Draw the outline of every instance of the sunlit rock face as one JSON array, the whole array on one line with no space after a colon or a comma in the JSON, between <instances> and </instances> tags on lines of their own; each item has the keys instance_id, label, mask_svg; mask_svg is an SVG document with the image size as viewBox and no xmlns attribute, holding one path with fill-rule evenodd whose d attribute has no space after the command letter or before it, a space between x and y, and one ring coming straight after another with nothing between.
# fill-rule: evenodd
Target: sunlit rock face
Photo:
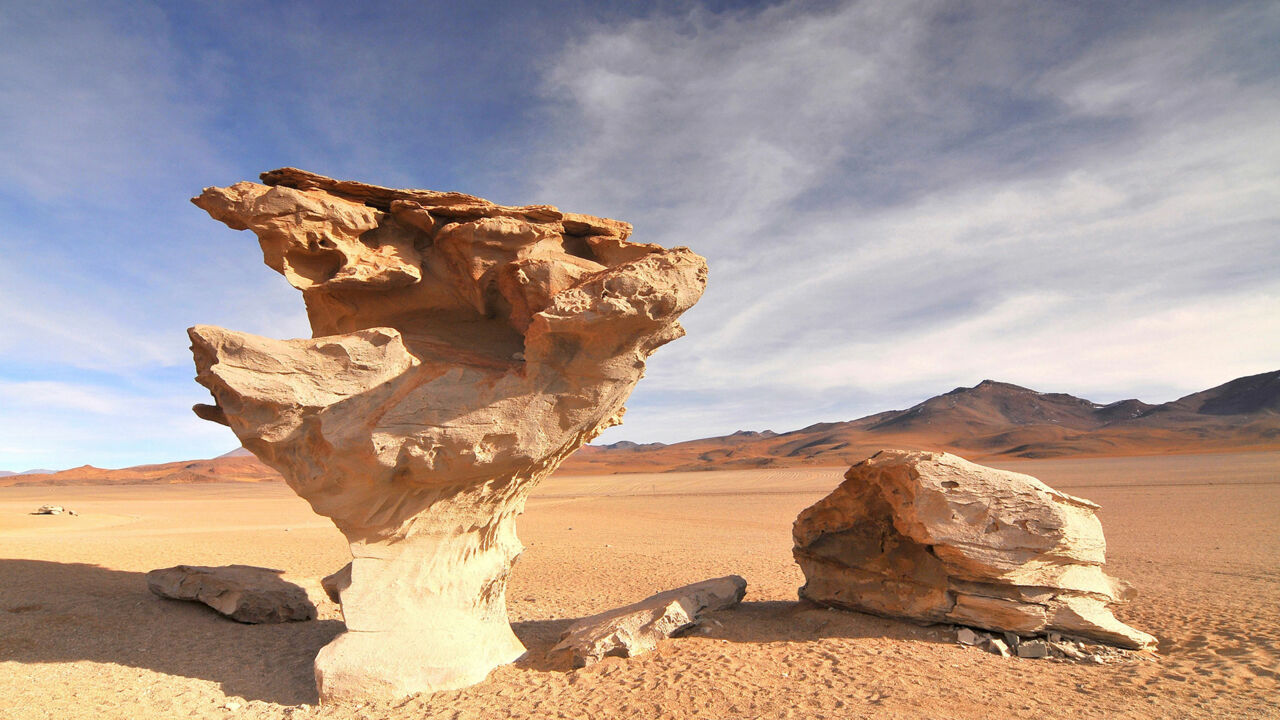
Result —
<instances>
[{"instance_id":1,"label":"sunlit rock face","mask_svg":"<svg viewBox=\"0 0 1280 720\"><path fill-rule=\"evenodd\" d=\"M504 585L520 547L514 523L531 488L583 443L620 421L626 401L654 349L684 334L677 318L700 298L707 279L705 260L687 249L628 242L630 224L537 206L504 207L465 194L396 190L283 169L262 174L262 182L207 189L192 202L229 227L257 234L267 264L303 292L313 339L279 340L208 326L189 330L199 382L210 390L217 404L196 406L197 415L229 425L245 448L282 473L292 488L337 525L351 543L350 582L339 591L348 631L318 653L315 672L322 699L393 697L470 685L525 652L507 622Z\"/></svg>"},{"instance_id":2,"label":"sunlit rock face","mask_svg":"<svg viewBox=\"0 0 1280 720\"><path fill-rule=\"evenodd\" d=\"M1057 491L1031 476L980 466L948 453L885 450L851 467L836 490L800 514L793 527L794 555L807 580L799 596L821 604L933 623L952 623L1028 635L1054 631L1133 649L1154 648L1157 639L1118 621L1110 607L1133 596L1129 586L1103 572L1106 546L1095 503Z\"/></svg>"}]
</instances>

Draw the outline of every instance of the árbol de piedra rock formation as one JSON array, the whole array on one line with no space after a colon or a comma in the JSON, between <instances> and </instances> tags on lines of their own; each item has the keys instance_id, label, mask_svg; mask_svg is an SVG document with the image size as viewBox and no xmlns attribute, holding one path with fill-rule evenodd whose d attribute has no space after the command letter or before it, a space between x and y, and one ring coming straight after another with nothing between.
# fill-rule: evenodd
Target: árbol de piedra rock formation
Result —
<instances>
[{"instance_id":1,"label":"\u00e1rbol de piedra rock formation","mask_svg":"<svg viewBox=\"0 0 1280 720\"><path fill-rule=\"evenodd\" d=\"M504 207L464 194L392 189L283 169L262 174L261 181L207 189L192 201L220 222L257 234L266 262L303 293L313 339L280 340L204 325L189 330L199 382L210 390L217 404L196 406L197 415L229 425L245 447L277 471L317 512L331 518L351 543L352 565L339 590L347 631L321 650L314 663L321 698L393 697L470 685L525 652L509 625L505 600L506 577L521 548L514 525L532 487L582 444L621 420L625 402L656 348L684 334L677 318L700 298L708 276L704 259L689 250L630 242L628 223L560 211L550 206Z\"/></svg>"}]
</instances>

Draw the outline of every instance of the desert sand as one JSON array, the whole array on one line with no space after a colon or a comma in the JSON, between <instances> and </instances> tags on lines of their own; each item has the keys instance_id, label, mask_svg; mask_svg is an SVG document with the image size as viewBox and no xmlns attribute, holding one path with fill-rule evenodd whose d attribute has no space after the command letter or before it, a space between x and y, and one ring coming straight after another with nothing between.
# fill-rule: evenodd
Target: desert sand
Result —
<instances>
[{"instance_id":1,"label":"desert sand","mask_svg":"<svg viewBox=\"0 0 1280 720\"><path fill-rule=\"evenodd\" d=\"M844 467L595 476L554 475L535 491L518 526L526 548L515 568L508 595L515 631L531 652L478 685L386 705L317 705L311 659L344 628L337 607L323 596L318 580L350 559L341 533L278 483L0 488L0 718L535 718L697 718L1280 717L1276 699L1280 677L1280 451L1255 453L993 462L1102 504L1110 573L1133 583L1140 595L1117 616L1159 637L1159 656L1099 666L1003 658L956 645L952 631L797 603L800 571L792 560L790 526L798 512L836 487ZM750 583L744 605L718 614L692 635L663 641L652 654L571 671L548 662L546 653L571 621L678 585L734 572ZM181 563L208 565L244 563L278 568L310 592L320 611L316 622L253 626L230 622L204 606L163 600L148 593L144 572ZM46 502L75 509L78 517L26 515Z\"/></svg>"}]
</instances>

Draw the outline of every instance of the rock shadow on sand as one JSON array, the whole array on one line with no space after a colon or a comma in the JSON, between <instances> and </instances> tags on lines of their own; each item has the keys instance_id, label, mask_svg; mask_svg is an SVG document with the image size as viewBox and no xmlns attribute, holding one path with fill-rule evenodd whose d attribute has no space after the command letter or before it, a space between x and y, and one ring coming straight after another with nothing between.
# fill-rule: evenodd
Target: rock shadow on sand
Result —
<instances>
[{"instance_id":1,"label":"rock shadow on sand","mask_svg":"<svg viewBox=\"0 0 1280 720\"><path fill-rule=\"evenodd\" d=\"M950 644L955 642L954 634L947 625L920 625L905 620L890 618L849 610L829 608L804 600L793 601L744 601L736 608L708 614L702 623L684 634L739 643L765 644L772 643L799 643L831 638L897 640Z\"/></svg>"},{"instance_id":2,"label":"rock shadow on sand","mask_svg":"<svg viewBox=\"0 0 1280 720\"><path fill-rule=\"evenodd\" d=\"M148 590L144 573L113 570L96 565L0 558L0 662L45 663L88 661L146 669L164 674L217 682L226 695L284 705L314 704L318 701L312 666L316 653L345 629L341 620L326 620L251 626L228 620L203 604L159 599ZM903 639L937 643L952 643L954 639L942 626L926 626L854 612L828 609L805 601L748 601L733 609L710 613L684 636L724 640L736 643L801 643L827 638ZM521 621L513 624L513 631L529 651L514 665L532 672L567 672L572 669L564 659L553 659L549 652L578 618Z\"/></svg>"},{"instance_id":3,"label":"rock shadow on sand","mask_svg":"<svg viewBox=\"0 0 1280 720\"><path fill-rule=\"evenodd\" d=\"M572 669L563 658L557 660L549 657L549 652L559 641L561 637L573 623L577 622L580 618L533 620L512 623L512 630L526 648L527 653L514 663L516 667L539 672L566 672Z\"/></svg>"},{"instance_id":4,"label":"rock shadow on sand","mask_svg":"<svg viewBox=\"0 0 1280 720\"><path fill-rule=\"evenodd\" d=\"M945 625L919 625L907 621L846 610L827 608L805 600L795 601L745 601L733 609L705 613L702 621L675 638L693 637L747 644L804 643L828 638L914 641L949 645L955 642L954 632ZM554 657L549 653L569 627L582 618L525 621L514 623L512 628L529 652L514 664L523 669L540 672L567 672L575 670L564 656Z\"/></svg>"},{"instance_id":5,"label":"rock shadow on sand","mask_svg":"<svg viewBox=\"0 0 1280 720\"><path fill-rule=\"evenodd\" d=\"M0 559L0 662L51 663L83 661L116 664L218 683L226 695L286 705L318 702L312 665L316 653L344 629L342 621L326 620L251 626L228 620L202 604L161 599L149 592L144 573L113 570L94 565L19 559Z\"/></svg>"}]
</instances>

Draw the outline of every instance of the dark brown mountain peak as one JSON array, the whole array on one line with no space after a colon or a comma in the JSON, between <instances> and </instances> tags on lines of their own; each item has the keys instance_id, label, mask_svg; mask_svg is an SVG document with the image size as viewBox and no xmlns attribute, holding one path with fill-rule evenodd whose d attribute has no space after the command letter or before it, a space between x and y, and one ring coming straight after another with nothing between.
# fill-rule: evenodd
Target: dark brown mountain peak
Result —
<instances>
[{"instance_id":1,"label":"dark brown mountain peak","mask_svg":"<svg viewBox=\"0 0 1280 720\"><path fill-rule=\"evenodd\" d=\"M639 443L625 440L599 446L601 448L613 450L626 450L657 449L667 446L663 443L659 442L647 443Z\"/></svg>"},{"instance_id":2,"label":"dark brown mountain peak","mask_svg":"<svg viewBox=\"0 0 1280 720\"><path fill-rule=\"evenodd\" d=\"M1102 423L1093 416L1096 405L1090 401L1060 393L1042 393L1021 386L987 379L970 388L961 387L923 402L905 411L892 415L869 427L874 432L900 431L951 428L959 435L971 434L994 427L1033 425L1052 425L1077 429L1091 429Z\"/></svg>"},{"instance_id":3,"label":"dark brown mountain peak","mask_svg":"<svg viewBox=\"0 0 1280 720\"><path fill-rule=\"evenodd\" d=\"M729 437L745 439L770 438L778 436L776 435L778 434L771 430L758 431L746 430L740 430L732 433Z\"/></svg>"},{"instance_id":4,"label":"dark brown mountain peak","mask_svg":"<svg viewBox=\"0 0 1280 720\"><path fill-rule=\"evenodd\" d=\"M969 390L997 390L1027 392L1035 392L1037 391L1010 383L992 380L990 379L985 379Z\"/></svg>"},{"instance_id":5,"label":"dark brown mountain peak","mask_svg":"<svg viewBox=\"0 0 1280 720\"><path fill-rule=\"evenodd\" d=\"M1134 399L1126 399L1111 403L1095 410L1095 416L1105 423L1122 422L1136 418L1149 411L1156 406Z\"/></svg>"},{"instance_id":6,"label":"dark brown mountain peak","mask_svg":"<svg viewBox=\"0 0 1280 720\"><path fill-rule=\"evenodd\" d=\"M1280 370L1235 379L1210 389L1186 396L1170 404L1182 409L1204 415L1240 415L1262 413L1280 414Z\"/></svg>"}]
</instances>

